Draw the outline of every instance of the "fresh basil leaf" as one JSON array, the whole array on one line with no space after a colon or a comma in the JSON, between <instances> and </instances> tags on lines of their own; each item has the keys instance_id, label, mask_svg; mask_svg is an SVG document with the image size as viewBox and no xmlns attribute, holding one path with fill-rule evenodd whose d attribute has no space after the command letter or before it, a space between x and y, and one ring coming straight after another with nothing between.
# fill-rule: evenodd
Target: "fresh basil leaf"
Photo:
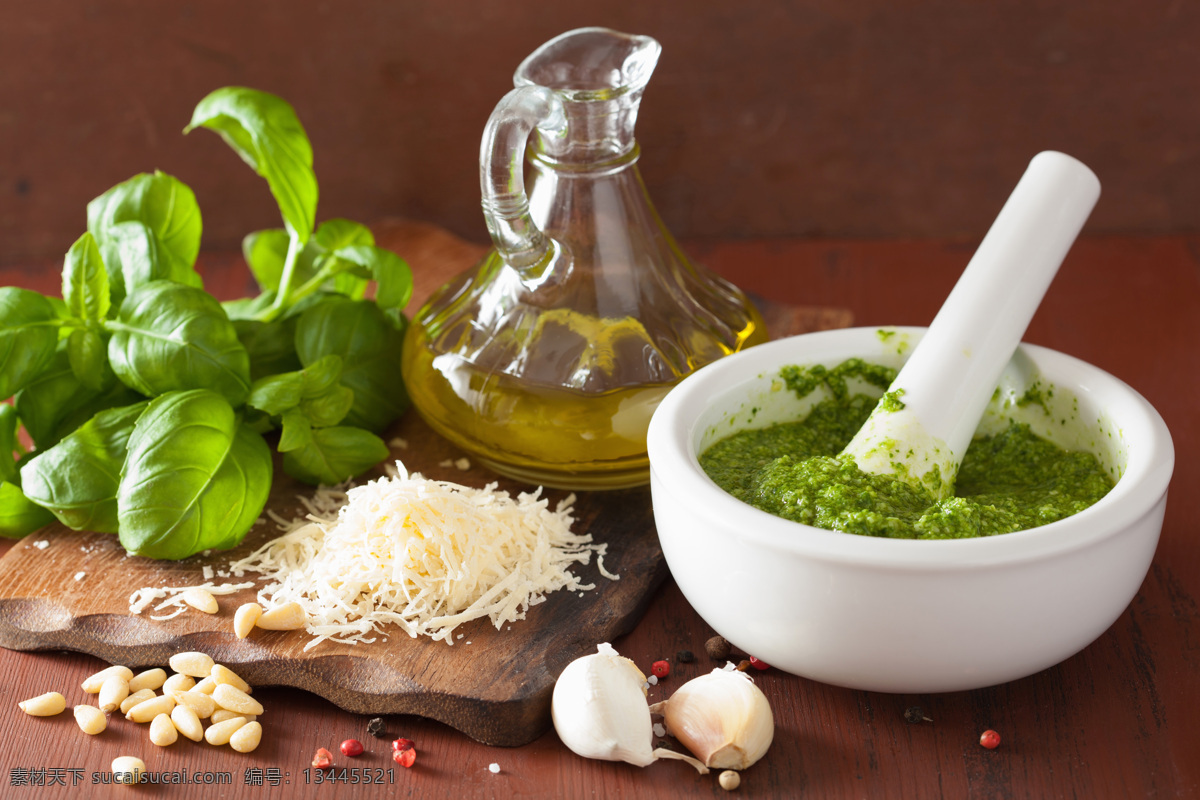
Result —
<instances>
[{"instance_id":1,"label":"fresh basil leaf","mask_svg":"<svg viewBox=\"0 0 1200 800\"><path fill-rule=\"evenodd\" d=\"M350 263L369 271L370 275L376 282L375 303L385 308L402 308L409 302L413 289L411 270L406 262L390 250L367 245L351 245L334 250L330 255L340 261Z\"/></svg>"},{"instance_id":2,"label":"fresh basil leaf","mask_svg":"<svg viewBox=\"0 0 1200 800\"><path fill-rule=\"evenodd\" d=\"M19 422L18 415L14 407L6 403L0 403L0 480L15 483L19 481L16 465L15 454L19 446L17 430Z\"/></svg>"},{"instance_id":3,"label":"fresh basil leaf","mask_svg":"<svg viewBox=\"0 0 1200 800\"><path fill-rule=\"evenodd\" d=\"M317 229L314 237L318 245L327 251L333 251L344 247L356 245L375 245L374 235L368 227L352 220L339 218L324 221Z\"/></svg>"},{"instance_id":4,"label":"fresh basil leaf","mask_svg":"<svg viewBox=\"0 0 1200 800\"><path fill-rule=\"evenodd\" d=\"M312 233L318 196L317 182L312 167L312 149L308 138L292 106L281 98L265 92L241 87L225 87L212 92L199 102L185 133L201 126L215 131L266 181L279 206L288 234L302 243L307 242Z\"/></svg>"},{"instance_id":5,"label":"fresh basil leaf","mask_svg":"<svg viewBox=\"0 0 1200 800\"><path fill-rule=\"evenodd\" d=\"M293 317L267 322L244 319L234 319L233 324L239 340L246 349L250 360L250 374L253 382L274 374L301 370L302 366L295 351L294 338L297 319Z\"/></svg>"},{"instance_id":6,"label":"fresh basil leaf","mask_svg":"<svg viewBox=\"0 0 1200 800\"><path fill-rule=\"evenodd\" d=\"M354 400L354 391L344 386L336 385L319 395L302 400L299 407L314 427L327 427L337 425L345 418L353 406Z\"/></svg>"},{"instance_id":7,"label":"fresh basil leaf","mask_svg":"<svg viewBox=\"0 0 1200 800\"><path fill-rule=\"evenodd\" d=\"M334 485L364 472L388 457L390 452L386 444L376 435L360 428L340 427L312 428L310 440L305 446L284 452L283 467L286 473L296 479L311 484Z\"/></svg>"},{"instance_id":8,"label":"fresh basil leaf","mask_svg":"<svg viewBox=\"0 0 1200 800\"><path fill-rule=\"evenodd\" d=\"M28 499L19 487L9 481L0 481L0 536L7 538L21 538L53 522L54 518L50 512Z\"/></svg>"},{"instance_id":9,"label":"fresh basil leaf","mask_svg":"<svg viewBox=\"0 0 1200 800\"><path fill-rule=\"evenodd\" d=\"M336 386L342 373L343 363L339 356L331 354L321 357L303 369L301 373L303 398L314 398L327 393Z\"/></svg>"},{"instance_id":10,"label":"fresh basil leaf","mask_svg":"<svg viewBox=\"0 0 1200 800\"><path fill-rule=\"evenodd\" d=\"M199 277L193 269L199 251L202 229L201 211L189 186L169 175L156 170L154 174L142 173L115 186L89 203L87 211L88 231L94 236L106 259L116 259L124 278L121 286L127 295L140 280L165 278L199 286ZM121 227L118 232L112 229L129 222L143 223L153 241L147 242L147 233L135 227ZM108 264L111 278L116 265Z\"/></svg>"},{"instance_id":11,"label":"fresh basil leaf","mask_svg":"<svg viewBox=\"0 0 1200 800\"><path fill-rule=\"evenodd\" d=\"M249 357L219 302L203 290L170 281L154 281L134 289L125 299L116 319L107 325L113 332L108 345L109 359L118 378L129 387L150 396L176 390L209 388L224 396L234 405L240 405L249 393L250 379Z\"/></svg>"},{"instance_id":12,"label":"fresh basil leaf","mask_svg":"<svg viewBox=\"0 0 1200 800\"><path fill-rule=\"evenodd\" d=\"M61 320L50 301L37 292L15 287L0 287L0 400L7 399L34 380L53 358L58 343L58 330Z\"/></svg>"},{"instance_id":13,"label":"fresh basil leaf","mask_svg":"<svg viewBox=\"0 0 1200 800\"><path fill-rule=\"evenodd\" d=\"M84 233L67 251L62 274L62 294L69 314L78 319L88 321L100 321L107 317L110 306L109 281L105 266L95 240L91 233Z\"/></svg>"},{"instance_id":14,"label":"fresh basil leaf","mask_svg":"<svg viewBox=\"0 0 1200 800\"><path fill-rule=\"evenodd\" d=\"M101 330L94 327L74 329L69 336L67 352L72 370L81 383L88 388L95 391L104 391L115 382L115 377L108 360L106 339Z\"/></svg>"},{"instance_id":15,"label":"fresh basil leaf","mask_svg":"<svg viewBox=\"0 0 1200 800\"><path fill-rule=\"evenodd\" d=\"M309 366L322 357L332 354L342 357L343 369L340 383L354 392L353 406L345 419L347 425L379 432L406 410L409 402L398 366L404 335L378 306L368 301L356 301L333 295L305 311L300 317L296 332L296 349L302 363Z\"/></svg>"},{"instance_id":16,"label":"fresh basil leaf","mask_svg":"<svg viewBox=\"0 0 1200 800\"><path fill-rule=\"evenodd\" d=\"M15 396L14 404L25 428L39 449L48 449L100 410L132 404L141 400L143 396L116 381L106 391L98 392L87 388L77 378L70 364L68 353L68 340L62 340L49 364L36 379Z\"/></svg>"},{"instance_id":17,"label":"fresh basil leaf","mask_svg":"<svg viewBox=\"0 0 1200 800\"><path fill-rule=\"evenodd\" d=\"M304 447L311 441L312 431L312 426L305 413L296 407L282 414L282 429L280 439L277 448L282 454Z\"/></svg>"},{"instance_id":18,"label":"fresh basil leaf","mask_svg":"<svg viewBox=\"0 0 1200 800\"><path fill-rule=\"evenodd\" d=\"M166 258L155 234L147 225L139 221L127 221L108 228L100 247L111 282L113 301L118 307L126 294L134 288L154 280L171 280L198 288L203 288L202 279L192 266L187 266L176 260Z\"/></svg>"},{"instance_id":19,"label":"fresh basil leaf","mask_svg":"<svg viewBox=\"0 0 1200 800\"><path fill-rule=\"evenodd\" d=\"M245 236L242 243L243 256L261 291L278 291L286 259L290 239L286 229L267 229L253 232Z\"/></svg>"},{"instance_id":20,"label":"fresh basil leaf","mask_svg":"<svg viewBox=\"0 0 1200 800\"><path fill-rule=\"evenodd\" d=\"M251 388L247 403L251 407L259 409L273 416L278 416L299 406L302 399L303 381L300 372L292 372L264 377L255 381Z\"/></svg>"},{"instance_id":21,"label":"fresh basil leaf","mask_svg":"<svg viewBox=\"0 0 1200 800\"><path fill-rule=\"evenodd\" d=\"M126 460L128 441L138 419L147 408L148 400L130 406L102 411L52 447L40 453L24 464L21 470L22 487L30 500L47 509L68 528L115 534L118 529L117 496L122 468Z\"/></svg>"},{"instance_id":22,"label":"fresh basil leaf","mask_svg":"<svg viewBox=\"0 0 1200 800\"><path fill-rule=\"evenodd\" d=\"M269 494L273 468L270 450L260 435L241 422L227 400L215 392L201 389L164 394L154 399L138 421L128 442L128 454L118 490L118 518L121 543L130 553L155 558L181 559L206 549L226 549L239 543L261 513Z\"/></svg>"}]
</instances>

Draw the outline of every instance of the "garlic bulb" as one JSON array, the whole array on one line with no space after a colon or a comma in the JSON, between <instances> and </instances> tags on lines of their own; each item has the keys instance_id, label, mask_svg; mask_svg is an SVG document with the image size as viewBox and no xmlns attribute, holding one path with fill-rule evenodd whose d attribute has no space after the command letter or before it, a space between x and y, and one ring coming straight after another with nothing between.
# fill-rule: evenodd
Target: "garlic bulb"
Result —
<instances>
[{"instance_id":1,"label":"garlic bulb","mask_svg":"<svg viewBox=\"0 0 1200 800\"><path fill-rule=\"evenodd\" d=\"M774 728L772 712L765 696L747 675L739 671L718 669L683 684L668 700L649 707L651 712L663 715L665 728L709 768L741 770L751 766L763 756L773 740Z\"/></svg>"},{"instance_id":2,"label":"garlic bulb","mask_svg":"<svg viewBox=\"0 0 1200 800\"><path fill-rule=\"evenodd\" d=\"M598 652L575 660L566 667L556 682L552 698L552 718L557 733L566 746L580 756L601 760L622 761L643 767L661 758L685 760L703 774L709 771L693 758L664 749L651 749L652 725L646 690L646 677L631 660L621 657L607 642L597 645Z\"/></svg>"}]
</instances>

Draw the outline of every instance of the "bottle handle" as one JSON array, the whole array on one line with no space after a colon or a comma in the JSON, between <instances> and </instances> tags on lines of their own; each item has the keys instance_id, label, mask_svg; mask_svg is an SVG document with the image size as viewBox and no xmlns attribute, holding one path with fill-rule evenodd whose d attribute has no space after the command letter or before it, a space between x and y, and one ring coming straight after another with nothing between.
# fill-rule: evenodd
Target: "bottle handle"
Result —
<instances>
[{"instance_id":1,"label":"bottle handle","mask_svg":"<svg viewBox=\"0 0 1200 800\"><path fill-rule=\"evenodd\" d=\"M524 270L546 259L551 249L551 242L532 220L524 179L524 158L528 138L536 128L544 135L565 137L567 126L565 111L561 100L554 92L543 87L526 86L512 89L500 100L488 121L483 134L480 153L480 178L483 210L486 224L497 251L509 265Z\"/></svg>"}]
</instances>

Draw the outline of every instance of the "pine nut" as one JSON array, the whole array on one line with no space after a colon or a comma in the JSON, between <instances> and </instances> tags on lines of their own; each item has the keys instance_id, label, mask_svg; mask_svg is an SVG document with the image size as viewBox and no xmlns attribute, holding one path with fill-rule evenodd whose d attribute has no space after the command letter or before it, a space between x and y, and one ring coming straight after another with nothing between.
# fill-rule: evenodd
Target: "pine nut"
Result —
<instances>
[{"instance_id":1,"label":"pine nut","mask_svg":"<svg viewBox=\"0 0 1200 800\"><path fill-rule=\"evenodd\" d=\"M175 673L166 679L161 688L164 694L168 694L173 691L186 691L190 690L197 684L193 677L177 673Z\"/></svg>"},{"instance_id":2,"label":"pine nut","mask_svg":"<svg viewBox=\"0 0 1200 800\"><path fill-rule=\"evenodd\" d=\"M261 740L262 734L261 724L255 721L250 721L236 730L229 738L229 745L236 751L242 753L249 753L256 749Z\"/></svg>"},{"instance_id":3,"label":"pine nut","mask_svg":"<svg viewBox=\"0 0 1200 800\"><path fill-rule=\"evenodd\" d=\"M116 674L122 677L127 681L133 678L133 672L127 667L118 665L114 665L104 669L88 677L82 682L81 687L86 693L93 694L98 693L105 679L112 675Z\"/></svg>"},{"instance_id":4,"label":"pine nut","mask_svg":"<svg viewBox=\"0 0 1200 800\"><path fill-rule=\"evenodd\" d=\"M239 639L244 639L249 636L263 612L261 605L252 602L241 605L235 613L233 626L235 634Z\"/></svg>"},{"instance_id":5,"label":"pine nut","mask_svg":"<svg viewBox=\"0 0 1200 800\"><path fill-rule=\"evenodd\" d=\"M264 713L263 706L247 694L233 686L226 684L217 684L212 697L220 707L233 711L246 714L260 715Z\"/></svg>"},{"instance_id":6,"label":"pine nut","mask_svg":"<svg viewBox=\"0 0 1200 800\"><path fill-rule=\"evenodd\" d=\"M228 743L232 735L240 728L247 724L245 717L238 716L216 724L210 725L205 732L205 740L209 743L215 745L223 745Z\"/></svg>"},{"instance_id":7,"label":"pine nut","mask_svg":"<svg viewBox=\"0 0 1200 800\"><path fill-rule=\"evenodd\" d=\"M131 756L122 756L113 760L111 767L114 777L114 783L133 784L139 783L142 776L146 770L145 764L141 759Z\"/></svg>"},{"instance_id":8,"label":"pine nut","mask_svg":"<svg viewBox=\"0 0 1200 800\"><path fill-rule=\"evenodd\" d=\"M98 699L98 706L102 712L108 713L116 710L129 695L129 683L119 675L114 674L105 679L99 692Z\"/></svg>"},{"instance_id":9,"label":"pine nut","mask_svg":"<svg viewBox=\"0 0 1200 800\"><path fill-rule=\"evenodd\" d=\"M234 687L248 694L252 691L250 685L243 679L227 667L215 663L212 669L211 676L217 684L226 684Z\"/></svg>"},{"instance_id":10,"label":"pine nut","mask_svg":"<svg viewBox=\"0 0 1200 800\"><path fill-rule=\"evenodd\" d=\"M132 707L126 714L126 718L136 723L148 723L160 714L169 713L173 710L176 702L171 696L161 695L146 700Z\"/></svg>"},{"instance_id":11,"label":"pine nut","mask_svg":"<svg viewBox=\"0 0 1200 800\"><path fill-rule=\"evenodd\" d=\"M198 610L208 614L216 614L219 608L215 597L209 592L203 588L195 587L185 591L182 595L182 600L189 605Z\"/></svg>"},{"instance_id":12,"label":"pine nut","mask_svg":"<svg viewBox=\"0 0 1200 800\"><path fill-rule=\"evenodd\" d=\"M216 703L213 696L192 690L185 692L174 692L169 695L177 704L185 705L194 711L200 719L205 719L210 717L216 708Z\"/></svg>"},{"instance_id":13,"label":"pine nut","mask_svg":"<svg viewBox=\"0 0 1200 800\"><path fill-rule=\"evenodd\" d=\"M256 721L257 715L249 714L242 714L226 709L220 708L214 711L209 721L214 724L236 717L245 717L248 722Z\"/></svg>"},{"instance_id":14,"label":"pine nut","mask_svg":"<svg viewBox=\"0 0 1200 800\"><path fill-rule=\"evenodd\" d=\"M77 724L84 733L90 735L97 735L106 729L107 721L106 715L97 707L86 705L76 705L73 711Z\"/></svg>"},{"instance_id":15,"label":"pine nut","mask_svg":"<svg viewBox=\"0 0 1200 800\"><path fill-rule=\"evenodd\" d=\"M27 714L34 716L52 716L61 713L66 707L65 699L59 692L49 692L18 703L19 708Z\"/></svg>"},{"instance_id":16,"label":"pine nut","mask_svg":"<svg viewBox=\"0 0 1200 800\"><path fill-rule=\"evenodd\" d=\"M149 737L152 743L161 747L166 747L176 742L178 738L178 731L170 716L165 713L159 713L152 721L150 726Z\"/></svg>"},{"instance_id":17,"label":"pine nut","mask_svg":"<svg viewBox=\"0 0 1200 800\"><path fill-rule=\"evenodd\" d=\"M304 628L306 621L303 609L298 602L290 602L263 612L256 622L257 627L268 630L295 630Z\"/></svg>"},{"instance_id":18,"label":"pine nut","mask_svg":"<svg viewBox=\"0 0 1200 800\"><path fill-rule=\"evenodd\" d=\"M210 674L214 663L212 658L204 653L192 651L175 654L169 660L169 665L175 672L202 679Z\"/></svg>"},{"instance_id":19,"label":"pine nut","mask_svg":"<svg viewBox=\"0 0 1200 800\"><path fill-rule=\"evenodd\" d=\"M128 696L120 705L120 710L122 714L127 714L131 708L146 700L154 698L156 696L154 691L150 689L144 689Z\"/></svg>"},{"instance_id":20,"label":"pine nut","mask_svg":"<svg viewBox=\"0 0 1200 800\"><path fill-rule=\"evenodd\" d=\"M132 693L144 689L156 690L163 686L167 677L165 671L161 668L155 668L141 672L128 681L128 690Z\"/></svg>"},{"instance_id":21,"label":"pine nut","mask_svg":"<svg viewBox=\"0 0 1200 800\"><path fill-rule=\"evenodd\" d=\"M195 684L191 691L211 695L215 689L216 683L211 677L205 677Z\"/></svg>"},{"instance_id":22,"label":"pine nut","mask_svg":"<svg viewBox=\"0 0 1200 800\"><path fill-rule=\"evenodd\" d=\"M194 710L185 705L176 705L171 714L171 719L179 733L193 741L198 742L204 737L204 729L199 717Z\"/></svg>"}]
</instances>

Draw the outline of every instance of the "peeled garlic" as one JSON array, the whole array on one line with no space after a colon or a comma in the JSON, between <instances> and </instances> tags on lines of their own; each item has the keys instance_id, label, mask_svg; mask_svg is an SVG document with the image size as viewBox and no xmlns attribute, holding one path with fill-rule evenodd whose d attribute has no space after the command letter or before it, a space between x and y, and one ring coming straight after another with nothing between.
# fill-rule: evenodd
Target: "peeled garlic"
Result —
<instances>
[{"instance_id":1,"label":"peeled garlic","mask_svg":"<svg viewBox=\"0 0 1200 800\"><path fill-rule=\"evenodd\" d=\"M552 698L552 716L555 729L567 747L580 756L601 760L622 761L643 767L661 758L672 758L688 761L703 774L709 771L693 758L663 748L651 749L652 723L646 699L646 677L631 660L621 657L607 642L597 645L598 653L576 659L568 665L556 682Z\"/></svg>"},{"instance_id":2,"label":"peeled garlic","mask_svg":"<svg viewBox=\"0 0 1200 800\"><path fill-rule=\"evenodd\" d=\"M773 739L774 728L772 711L765 696L747 675L739 671L717 669L684 684L667 700L649 707L651 712L663 715L665 728L709 768L742 770L757 762L766 752Z\"/></svg>"}]
</instances>

